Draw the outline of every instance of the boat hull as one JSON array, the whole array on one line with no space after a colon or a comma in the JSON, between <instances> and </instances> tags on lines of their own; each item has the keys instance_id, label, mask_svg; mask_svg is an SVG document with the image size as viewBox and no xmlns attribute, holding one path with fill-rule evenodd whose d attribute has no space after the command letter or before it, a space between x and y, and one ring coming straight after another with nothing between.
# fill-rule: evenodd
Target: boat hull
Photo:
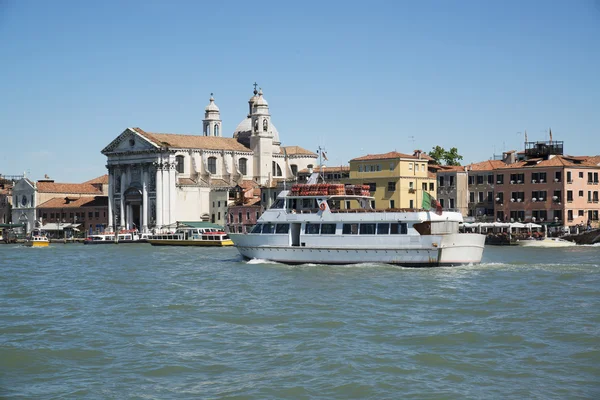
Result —
<instances>
[{"instance_id":1,"label":"boat hull","mask_svg":"<svg viewBox=\"0 0 600 400\"><path fill-rule=\"evenodd\" d=\"M147 242L154 246L193 246L212 247L216 247L233 246L233 241L229 240L220 241L214 240L185 240L153 239L148 239Z\"/></svg>"},{"instance_id":2,"label":"boat hull","mask_svg":"<svg viewBox=\"0 0 600 400\"><path fill-rule=\"evenodd\" d=\"M145 239L141 239L139 240L120 240L117 242L111 240L99 241L93 241L87 240L83 241L83 244L88 245L97 245L118 244L128 244L141 243L145 243L148 241Z\"/></svg>"},{"instance_id":3,"label":"boat hull","mask_svg":"<svg viewBox=\"0 0 600 400\"><path fill-rule=\"evenodd\" d=\"M29 242L25 242L25 246L30 247L48 247L49 245L49 241L33 241L35 242L27 241Z\"/></svg>"},{"instance_id":4,"label":"boat hull","mask_svg":"<svg viewBox=\"0 0 600 400\"><path fill-rule=\"evenodd\" d=\"M287 264L304 264L308 263L325 264L339 264L376 263L392 264L410 267L423 267L454 266L480 263L483 255L485 236L477 234L450 234L436 237L436 246L420 246L415 244L408 246L387 246L363 248L359 246L302 246L258 245L255 238L261 235L243 234L230 234L240 254L247 259L261 259L270 260Z\"/></svg>"}]
</instances>

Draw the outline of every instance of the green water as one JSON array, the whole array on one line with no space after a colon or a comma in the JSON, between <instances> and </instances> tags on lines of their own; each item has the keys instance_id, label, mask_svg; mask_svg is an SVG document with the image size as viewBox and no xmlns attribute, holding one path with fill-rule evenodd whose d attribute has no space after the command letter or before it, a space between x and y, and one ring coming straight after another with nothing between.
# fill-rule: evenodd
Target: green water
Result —
<instances>
[{"instance_id":1,"label":"green water","mask_svg":"<svg viewBox=\"0 0 600 400\"><path fill-rule=\"evenodd\" d=\"M219 249L156 247L145 245L92 246L55 244L43 250L0 244L0 399L167 399L200 398L265 399L401 399L511 398L518 399L600 399L600 246L559 249L487 248L481 265L455 268L411 269L380 265L336 266L310 265L292 267L259 261L243 262L234 248Z\"/></svg>"}]
</instances>

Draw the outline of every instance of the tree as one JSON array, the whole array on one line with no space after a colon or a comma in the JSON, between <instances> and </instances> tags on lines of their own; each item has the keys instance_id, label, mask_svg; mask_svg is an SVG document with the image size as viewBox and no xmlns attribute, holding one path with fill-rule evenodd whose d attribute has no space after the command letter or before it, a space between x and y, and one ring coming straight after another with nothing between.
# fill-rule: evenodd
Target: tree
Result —
<instances>
[{"instance_id":1,"label":"tree","mask_svg":"<svg viewBox=\"0 0 600 400\"><path fill-rule=\"evenodd\" d=\"M458 154L458 151L456 147L454 147L445 153L443 158L446 163L446 165L456 166L460 166L461 164L459 160L462 160L463 158L462 156Z\"/></svg>"},{"instance_id":2,"label":"tree","mask_svg":"<svg viewBox=\"0 0 600 400\"><path fill-rule=\"evenodd\" d=\"M456 147L452 147L448 152L442 147L438 145L432 148L432 151L428 155L433 159L433 163L439 165L443 162L447 165L453 166L457 166L461 165L460 162L463 158L462 156L458 154L458 150Z\"/></svg>"},{"instance_id":3,"label":"tree","mask_svg":"<svg viewBox=\"0 0 600 400\"><path fill-rule=\"evenodd\" d=\"M432 150L428 155L433 159L433 163L439 165L444 158L445 153L446 153L444 149L440 146L435 146Z\"/></svg>"}]
</instances>

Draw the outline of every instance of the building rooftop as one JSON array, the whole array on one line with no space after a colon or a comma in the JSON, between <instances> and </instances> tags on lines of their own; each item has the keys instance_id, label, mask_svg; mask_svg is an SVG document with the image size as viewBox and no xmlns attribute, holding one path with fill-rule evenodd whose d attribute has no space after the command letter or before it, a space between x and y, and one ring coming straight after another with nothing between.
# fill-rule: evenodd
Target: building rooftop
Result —
<instances>
[{"instance_id":1,"label":"building rooftop","mask_svg":"<svg viewBox=\"0 0 600 400\"><path fill-rule=\"evenodd\" d=\"M85 182L83 183L86 184L108 184L109 182L109 178L108 174L104 174L104 175L98 177Z\"/></svg>"},{"instance_id":2,"label":"building rooftop","mask_svg":"<svg viewBox=\"0 0 600 400\"><path fill-rule=\"evenodd\" d=\"M132 129L139 134L158 146L164 147L183 148L217 150L229 150L241 152L251 152L251 149L243 145L233 138L229 138L214 136L208 136L192 135L165 133L155 133L147 132L137 127Z\"/></svg>"},{"instance_id":3,"label":"building rooftop","mask_svg":"<svg viewBox=\"0 0 600 400\"><path fill-rule=\"evenodd\" d=\"M78 184L74 183L58 183L51 181L39 181L36 183L37 191L40 193L54 193L77 194L96 194L101 195L102 193L99 189L91 184L87 183L82 183Z\"/></svg>"},{"instance_id":4,"label":"building rooftop","mask_svg":"<svg viewBox=\"0 0 600 400\"><path fill-rule=\"evenodd\" d=\"M108 207L108 196L82 197L74 197L68 196L66 197L56 197L49 200L39 205L38 208L68 208L91 207Z\"/></svg>"}]
</instances>

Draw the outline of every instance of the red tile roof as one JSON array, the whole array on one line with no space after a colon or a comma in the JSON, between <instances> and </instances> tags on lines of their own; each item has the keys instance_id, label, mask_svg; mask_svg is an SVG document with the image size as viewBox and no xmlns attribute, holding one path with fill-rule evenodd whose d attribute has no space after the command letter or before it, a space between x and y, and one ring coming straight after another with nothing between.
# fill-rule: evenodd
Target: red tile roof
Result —
<instances>
[{"instance_id":1,"label":"red tile roof","mask_svg":"<svg viewBox=\"0 0 600 400\"><path fill-rule=\"evenodd\" d=\"M282 146L281 149L280 154L284 154L284 150L285 148L285 152L288 156L295 155L308 155L312 156L317 157L317 154L301 147L299 146Z\"/></svg>"},{"instance_id":2,"label":"red tile roof","mask_svg":"<svg viewBox=\"0 0 600 400\"><path fill-rule=\"evenodd\" d=\"M38 192L43 193L87 194L96 194L101 195L102 193L99 189L91 184L85 183L78 184L68 183L60 183L44 181L38 181L36 185Z\"/></svg>"},{"instance_id":3,"label":"red tile roof","mask_svg":"<svg viewBox=\"0 0 600 400\"><path fill-rule=\"evenodd\" d=\"M83 183L88 184L108 184L109 182L109 178L108 174L104 174L104 175L98 177L85 182Z\"/></svg>"},{"instance_id":4,"label":"red tile roof","mask_svg":"<svg viewBox=\"0 0 600 400\"><path fill-rule=\"evenodd\" d=\"M557 155L547 160L540 158L530 159L516 162L512 164L505 165L502 169L532 168L557 167L596 167L599 165L595 162L596 158L600 163L600 156L588 157L575 157Z\"/></svg>"},{"instance_id":5,"label":"red tile roof","mask_svg":"<svg viewBox=\"0 0 600 400\"><path fill-rule=\"evenodd\" d=\"M506 167L506 165L503 161L499 160L488 160L484 161L467 165L467 169L470 171L489 171L494 170L500 168Z\"/></svg>"},{"instance_id":6,"label":"red tile roof","mask_svg":"<svg viewBox=\"0 0 600 400\"><path fill-rule=\"evenodd\" d=\"M56 197L49 200L45 202L38 206L38 208L68 208L91 207L104 207L108 206L108 196L80 197L76 197L68 196L66 197Z\"/></svg>"},{"instance_id":7,"label":"red tile roof","mask_svg":"<svg viewBox=\"0 0 600 400\"><path fill-rule=\"evenodd\" d=\"M242 152L251 152L251 149L241 144L234 138L229 138L209 136L189 135L165 133L156 133L146 132L140 128L131 128L136 132L157 145L166 147L203 149L214 150L230 150Z\"/></svg>"},{"instance_id":8,"label":"red tile roof","mask_svg":"<svg viewBox=\"0 0 600 400\"><path fill-rule=\"evenodd\" d=\"M258 188L260 185L256 182L252 180L243 180L239 186L246 190L251 189Z\"/></svg>"}]
</instances>

